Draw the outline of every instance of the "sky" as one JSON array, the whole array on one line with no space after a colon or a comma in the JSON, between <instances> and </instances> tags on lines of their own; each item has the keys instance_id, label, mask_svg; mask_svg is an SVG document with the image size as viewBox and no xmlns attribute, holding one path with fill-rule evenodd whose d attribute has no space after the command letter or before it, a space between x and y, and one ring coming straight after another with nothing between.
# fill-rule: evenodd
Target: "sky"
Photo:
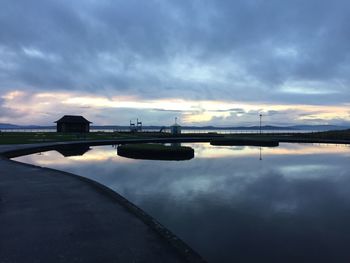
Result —
<instances>
[{"instance_id":1,"label":"sky","mask_svg":"<svg viewBox=\"0 0 350 263\"><path fill-rule=\"evenodd\" d=\"M141 119L144 125L171 125L177 116L179 124L202 126L207 125L223 126L259 125L259 114L263 114L263 123L267 125L322 124L350 125L350 31L349 22L350 2L346 0L217 0L57 0L0 0L0 123L51 125L64 114L82 115L97 125L128 125L130 120Z\"/></svg>"}]
</instances>

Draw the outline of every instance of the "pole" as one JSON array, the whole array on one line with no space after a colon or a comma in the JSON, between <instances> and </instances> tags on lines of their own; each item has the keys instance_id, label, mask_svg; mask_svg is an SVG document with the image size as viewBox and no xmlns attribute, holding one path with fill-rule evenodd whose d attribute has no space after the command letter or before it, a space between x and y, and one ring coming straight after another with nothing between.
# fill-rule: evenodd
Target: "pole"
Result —
<instances>
[{"instance_id":1,"label":"pole","mask_svg":"<svg viewBox=\"0 0 350 263\"><path fill-rule=\"evenodd\" d=\"M259 159L261 162L262 158L262 147L260 147L260 152Z\"/></svg>"},{"instance_id":2,"label":"pole","mask_svg":"<svg viewBox=\"0 0 350 263\"><path fill-rule=\"evenodd\" d=\"M260 119L260 135L262 132L262 114L259 115Z\"/></svg>"}]
</instances>

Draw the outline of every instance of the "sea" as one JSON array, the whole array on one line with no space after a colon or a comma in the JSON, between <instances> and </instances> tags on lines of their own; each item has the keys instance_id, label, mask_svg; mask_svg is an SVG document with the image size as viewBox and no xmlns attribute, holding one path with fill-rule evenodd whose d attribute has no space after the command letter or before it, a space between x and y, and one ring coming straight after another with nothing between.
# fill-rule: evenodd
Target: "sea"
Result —
<instances>
[{"instance_id":1,"label":"sea","mask_svg":"<svg viewBox=\"0 0 350 263\"><path fill-rule=\"evenodd\" d=\"M208 133L227 134L239 134L244 133L251 134L260 133L260 129L224 129L182 129L181 133L193 133L204 134ZM316 129L314 130L308 130L286 129L262 129L261 132L264 133L305 133L316 132L321 131ZM1 132L56 132L55 128L44 129L42 128L16 128L14 129L0 129ZM102 129L91 128L90 131L93 132L129 132L130 130L126 128L124 129L106 129L102 128ZM142 132L159 132L159 129L143 129ZM170 132L170 129L166 129L162 132Z\"/></svg>"}]
</instances>

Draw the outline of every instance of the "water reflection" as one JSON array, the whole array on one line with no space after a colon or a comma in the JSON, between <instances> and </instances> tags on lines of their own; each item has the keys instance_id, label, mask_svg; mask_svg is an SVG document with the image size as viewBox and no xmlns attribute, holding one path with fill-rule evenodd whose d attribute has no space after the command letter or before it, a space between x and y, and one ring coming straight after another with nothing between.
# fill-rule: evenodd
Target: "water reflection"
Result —
<instances>
[{"instance_id":1,"label":"water reflection","mask_svg":"<svg viewBox=\"0 0 350 263\"><path fill-rule=\"evenodd\" d=\"M74 146L68 145L62 145L64 146L59 146L56 151L58 152L65 157L76 156L82 156L86 153L92 149L87 145L72 145Z\"/></svg>"},{"instance_id":2,"label":"water reflection","mask_svg":"<svg viewBox=\"0 0 350 263\"><path fill-rule=\"evenodd\" d=\"M116 150L111 147L95 147L84 155L64 158L54 151L45 153L41 156L34 155L17 158L18 160L52 167L86 176L107 185L138 205L153 216L192 246L201 254L211 262L348 262L350 258L348 247L350 240L350 177L349 148L325 145L304 145L284 144L277 148L263 148L261 162L259 147L216 147L205 144L191 144L196 153L196 159L184 162L145 161L122 158L116 155Z\"/></svg>"}]
</instances>

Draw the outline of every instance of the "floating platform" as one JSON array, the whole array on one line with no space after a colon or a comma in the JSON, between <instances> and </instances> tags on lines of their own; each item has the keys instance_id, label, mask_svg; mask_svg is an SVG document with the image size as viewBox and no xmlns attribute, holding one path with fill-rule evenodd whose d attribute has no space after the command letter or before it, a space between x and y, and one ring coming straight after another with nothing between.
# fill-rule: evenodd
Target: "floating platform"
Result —
<instances>
[{"instance_id":1,"label":"floating platform","mask_svg":"<svg viewBox=\"0 0 350 263\"><path fill-rule=\"evenodd\" d=\"M151 143L153 144L127 144L118 146L117 151L118 155L124 157L136 159L161 160L188 160L194 158L194 149L190 147L184 146L166 146L162 144L157 144Z\"/></svg>"}]
</instances>

